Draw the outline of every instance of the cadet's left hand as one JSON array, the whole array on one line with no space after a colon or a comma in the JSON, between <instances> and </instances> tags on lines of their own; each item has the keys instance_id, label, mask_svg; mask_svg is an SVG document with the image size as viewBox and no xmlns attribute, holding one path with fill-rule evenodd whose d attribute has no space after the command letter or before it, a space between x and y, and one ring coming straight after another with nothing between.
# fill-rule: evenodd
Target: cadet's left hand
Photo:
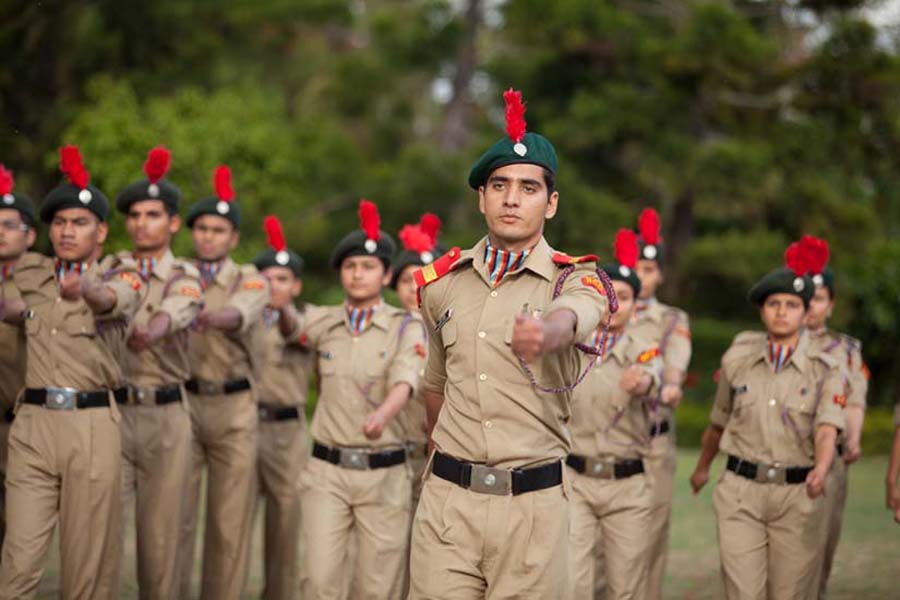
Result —
<instances>
[{"instance_id":1,"label":"cadet's left hand","mask_svg":"<svg viewBox=\"0 0 900 600\"><path fill-rule=\"evenodd\" d=\"M375 440L380 438L386 425L386 421L379 411L375 411L368 415L364 424L363 431L368 439Z\"/></svg>"},{"instance_id":2,"label":"cadet's left hand","mask_svg":"<svg viewBox=\"0 0 900 600\"><path fill-rule=\"evenodd\" d=\"M826 477L826 473L814 468L808 475L806 479L806 489L808 497L813 498L813 499L824 494L824 490Z\"/></svg>"},{"instance_id":3,"label":"cadet's left hand","mask_svg":"<svg viewBox=\"0 0 900 600\"><path fill-rule=\"evenodd\" d=\"M626 392L633 395L645 394L649 386L646 380L650 378L641 368L636 365L631 365L624 372L619 382L620 388Z\"/></svg>"},{"instance_id":4,"label":"cadet's left hand","mask_svg":"<svg viewBox=\"0 0 900 600\"><path fill-rule=\"evenodd\" d=\"M515 316L515 320L511 343L511 348L514 353L520 356L526 362L531 362L542 354L545 338L544 326L542 321L529 315L519 314Z\"/></svg>"},{"instance_id":5,"label":"cadet's left hand","mask_svg":"<svg viewBox=\"0 0 900 600\"><path fill-rule=\"evenodd\" d=\"M683 391L680 385L673 383L667 383L662 386L660 398L661 401L664 405L676 408L680 403L683 398Z\"/></svg>"},{"instance_id":6,"label":"cadet's left hand","mask_svg":"<svg viewBox=\"0 0 900 600\"><path fill-rule=\"evenodd\" d=\"M848 442L843 457L844 462L848 465L857 462L861 456L861 448L859 442Z\"/></svg>"}]
</instances>

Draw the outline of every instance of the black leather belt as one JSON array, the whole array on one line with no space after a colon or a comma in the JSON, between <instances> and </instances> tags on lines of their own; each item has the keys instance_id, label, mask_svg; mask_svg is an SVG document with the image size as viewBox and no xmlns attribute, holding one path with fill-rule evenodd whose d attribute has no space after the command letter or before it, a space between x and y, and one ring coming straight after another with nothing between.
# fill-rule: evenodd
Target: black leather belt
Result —
<instances>
[{"instance_id":1,"label":"black leather belt","mask_svg":"<svg viewBox=\"0 0 900 600\"><path fill-rule=\"evenodd\" d=\"M297 406L281 406L260 402L258 405L258 412L260 421L267 422L273 422L289 420L298 420L300 417L300 412Z\"/></svg>"},{"instance_id":2,"label":"black leather belt","mask_svg":"<svg viewBox=\"0 0 900 600\"><path fill-rule=\"evenodd\" d=\"M3 419L5 423L10 424L14 421L15 417L14 409L10 408L5 411L3 415Z\"/></svg>"},{"instance_id":3,"label":"black leather belt","mask_svg":"<svg viewBox=\"0 0 900 600\"><path fill-rule=\"evenodd\" d=\"M181 387L177 384L155 387L150 387L146 388L133 386L130 389L131 393L128 399L128 404L141 404L144 399L151 400L157 405L163 405L182 401L182 396Z\"/></svg>"},{"instance_id":4,"label":"black leather belt","mask_svg":"<svg viewBox=\"0 0 900 600\"><path fill-rule=\"evenodd\" d=\"M250 379L242 378L220 382L210 382L192 378L185 382L185 387L190 393L205 395L230 394L251 389Z\"/></svg>"},{"instance_id":5,"label":"black leather belt","mask_svg":"<svg viewBox=\"0 0 900 600\"><path fill-rule=\"evenodd\" d=\"M362 470L386 468L406 462L406 452L405 448L381 451L371 451L367 449L353 448L331 448L318 442L314 442L311 456L348 469Z\"/></svg>"},{"instance_id":6,"label":"black leather belt","mask_svg":"<svg viewBox=\"0 0 900 600\"><path fill-rule=\"evenodd\" d=\"M579 473L598 478L611 479L625 479L645 472L643 461L640 459L631 459L616 461L605 461L593 459L578 455L568 455L565 463Z\"/></svg>"},{"instance_id":7,"label":"black leather belt","mask_svg":"<svg viewBox=\"0 0 900 600\"><path fill-rule=\"evenodd\" d=\"M761 465L743 460L730 454L727 463L727 469L741 476L758 482L767 483L799 484L805 482L808 474L812 471L813 467L787 467L776 465Z\"/></svg>"},{"instance_id":8,"label":"black leather belt","mask_svg":"<svg viewBox=\"0 0 900 600\"><path fill-rule=\"evenodd\" d=\"M79 391L72 388L27 388L23 400L26 404L38 405L50 409L59 409L64 410L106 407L110 405L108 390L85 391ZM116 403L124 403L127 399L127 388L116 388L113 392Z\"/></svg>"},{"instance_id":9,"label":"black leather belt","mask_svg":"<svg viewBox=\"0 0 900 600\"><path fill-rule=\"evenodd\" d=\"M533 468L521 469L503 469L488 467L486 465L464 462L436 451L432 463L432 473L445 480L476 492L498 495L518 495L557 486L562 483L562 466L560 461Z\"/></svg>"},{"instance_id":10,"label":"black leather belt","mask_svg":"<svg viewBox=\"0 0 900 600\"><path fill-rule=\"evenodd\" d=\"M845 452L845 448L843 444L839 442L836 447L836 451L838 455L842 457L843 456Z\"/></svg>"},{"instance_id":11,"label":"black leather belt","mask_svg":"<svg viewBox=\"0 0 900 600\"><path fill-rule=\"evenodd\" d=\"M655 437L666 434L670 431L670 422L667 420L660 422L652 424L649 431L650 437Z\"/></svg>"}]
</instances>

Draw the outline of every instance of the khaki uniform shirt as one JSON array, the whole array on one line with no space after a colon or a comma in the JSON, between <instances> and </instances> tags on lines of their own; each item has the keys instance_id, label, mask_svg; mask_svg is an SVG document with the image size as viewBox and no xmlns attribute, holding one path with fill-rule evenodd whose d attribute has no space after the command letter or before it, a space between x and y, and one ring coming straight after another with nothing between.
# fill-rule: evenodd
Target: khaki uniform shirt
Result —
<instances>
[{"instance_id":1,"label":"khaki uniform shirt","mask_svg":"<svg viewBox=\"0 0 900 600\"><path fill-rule=\"evenodd\" d=\"M119 387L124 383L120 366L128 322L136 312L146 288L137 272L133 261L109 256L94 264L81 276L100 280L115 293L116 303L110 311L96 316L83 299L68 301L60 297L54 259L35 253L26 253L19 262L13 281L32 314L25 322L27 359L26 386L30 388L69 387L84 391Z\"/></svg>"},{"instance_id":2,"label":"khaki uniform shirt","mask_svg":"<svg viewBox=\"0 0 900 600\"><path fill-rule=\"evenodd\" d=\"M0 421L7 411L13 408L18 394L24 385L26 363L25 365L26 354L24 329L16 325L0 322ZM11 278L4 280L0 277L0 296L6 300L11 300L19 297L18 291L14 286Z\"/></svg>"},{"instance_id":3,"label":"khaki uniform shirt","mask_svg":"<svg viewBox=\"0 0 900 600\"><path fill-rule=\"evenodd\" d=\"M267 323L261 318L259 333L260 341L258 345L263 356L257 376L257 395L259 402L282 406L295 406L302 409L306 405L309 383L309 375L314 365L313 354L306 345L302 344L300 332L303 328L306 314L313 307L308 307L303 311L298 313L296 331L287 337L281 334L279 322Z\"/></svg>"},{"instance_id":4,"label":"khaki uniform shirt","mask_svg":"<svg viewBox=\"0 0 900 600\"><path fill-rule=\"evenodd\" d=\"M597 328L606 311L606 299L597 291L594 263L578 264L564 283L561 295L553 301L554 288L564 269L552 262L553 251L543 237L516 272L508 273L496 287L492 287L484 259L486 237L473 248L463 251L450 272L421 289L422 312L429 334L428 360L423 383L425 390L443 394L444 402L432 436L438 450L466 461L504 468L524 467L563 458L570 451L571 439L568 427L571 392L547 393L535 389L510 348L515 316L526 309L534 315L569 308L577 317L576 339L582 339ZM574 346L564 351L541 357L529 366L541 387L560 387L572 384L580 374L583 356Z\"/></svg>"},{"instance_id":5,"label":"khaki uniform shirt","mask_svg":"<svg viewBox=\"0 0 900 600\"><path fill-rule=\"evenodd\" d=\"M651 298L646 309L635 313L634 321L630 328L635 334L658 345L662 357L661 376L666 371L673 370L685 374L689 366L692 352L690 324L688 314L677 308L666 305L653 298ZM660 404L658 408L658 416L660 420L670 420L673 412L672 407ZM667 379L663 375L661 384Z\"/></svg>"},{"instance_id":6,"label":"khaki uniform shirt","mask_svg":"<svg viewBox=\"0 0 900 600\"><path fill-rule=\"evenodd\" d=\"M168 335L148 349L141 352L134 352L127 348L124 353L123 366L126 381L133 386L158 386L181 383L190 377L190 365L188 361L188 328L202 309L202 292L197 269L186 260L175 258L168 249L154 267L146 284L149 290L134 319L135 324L146 325L157 312L165 312L172 318ZM117 255L124 260L132 258L130 252L121 252Z\"/></svg>"},{"instance_id":7,"label":"khaki uniform shirt","mask_svg":"<svg viewBox=\"0 0 900 600\"><path fill-rule=\"evenodd\" d=\"M626 330L604 359L599 359L583 383L574 390L572 397L572 453L588 457L613 457L626 459L639 458L644 455L650 441L649 434L651 423L648 406L641 397L632 396L620 388L619 383L623 374L631 365L638 364L654 381L646 397L652 397L658 388L660 359L656 345Z\"/></svg>"},{"instance_id":8,"label":"khaki uniform shirt","mask_svg":"<svg viewBox=\"0 0 900 600\"><path fill-rule=\"evenodd\" d=\"M406 433L405 440L412 443L425 444L429 441L425 425L427 415L424 400L423 391L418 384L416 392L410 399L401 414ZM411 322L408 326L417 328L421 335L421 339L415 346L415 350L423 360L422 368L419 373L419 380L420 384L424 373L424 364L427 354L427 335L420 315L416 313L415 322Z\"/></svg>"},{"instance_id":9,"label":"khaki uniform shirt","mask_svg":"<svg viewBox=\"0 0 900 600\"><path fill-rule=\"evenodd\" d=\"M242 316L241 328L235 332L227 332L210 327L202 332L192 331L189 340L189 361L192 376L202 380L220 383L229 380L252 377L254 370L254 328L259 326L262 312L270 300L268 281L251 265L238 265L227 257L215 278L204 290L205 309L217 310L227 306L237 308Z\"/></svg>"},{"instance_id":10,"label":"khaki uniform shirt","mask_svg":"<svg viewBox=\"0 0 900 600\"><path fill-rule=\"evenodd\" d=\"M375 311L370 323L360 335L355 336L351 333L346 307L342 305L323 307L308 316L308 324L305 335L308 346L316 351L319 380L319 396L311 428L312 436L319 442L334 447L385 447L402 445L405 440L403 421L399 416L388 423L380 439L371 441L362 433L366 417L381 404L389 390L396 384L408 383L414 396L424 360L414 347L422 340L421 327L414 322L407 324L409 313L383 302Z\"/></svg>"},{"instance_id":11,"label":"khaki uniform shirt","mask_svg":"<svg viewBox=\"0 0 900 600\"><path fill-rule=\"evenodd\" d=\"M842 365L846 374L846 393L848 406L857 406L865 409L868 386L868 372L861 354L862 345L860 341L850 336L828 329L824 329L817 332L810 331L809 336L812 345L822 352L830 354L836 358Z\"/></svg>"},{"instance_id":12,"label":"khaki uniform shirt","mask_svg":"<svg viewBox=\"0 0 900 600\"><path fill-rule=\"evenodd\" d=\"M797 347L780 372L774 373L768 357L767 334L760 332L745 332L738 335L722 359L717 391L710 418L713 425L725 429L720 445L721 451L751 462L792 466L812 466L816 452L814 442L816 427L829 423L840 430L844 427L843 406L846 402L842 369L835 357L821 352L811 344L808 335L802 333Z\"/></svg>"}]
</instances>

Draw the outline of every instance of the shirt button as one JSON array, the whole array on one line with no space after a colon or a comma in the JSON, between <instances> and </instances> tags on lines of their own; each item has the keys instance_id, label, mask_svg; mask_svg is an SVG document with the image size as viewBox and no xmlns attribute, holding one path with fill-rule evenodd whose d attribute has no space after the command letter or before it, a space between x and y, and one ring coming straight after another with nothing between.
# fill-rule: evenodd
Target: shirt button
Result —
<instances>
[{"instance_id":1,"label":"shirt button","mask_svg":"<svg viewBox=\"0 0 900 600\"><path fill-rule=\"evenodd\" d=\"M486 332L482 331L479 331L477 335L478 335L479 338L485 338L486 336Z\"/></svg>"},{"instance_id":2,"label":"shirt button","mask_svg":"<svg viewBox=\"0 0 900 600\"><path fill-rule=\"evenodd\" d=\"M479 380L484 381L487 379L487 375L483 373L479 375Z\"/></svg>"},{"instance_id":3,"label":"shirt button","mask_svg":"<svg viewBox=\"0 0 900 600\"><path fill-rule=\"evenodd\" d=\"M52 328L50 333L52 334L50 335L55 335L57 333L57 329L56 328Z\"/></svg>"},{"instance_id":4,"label":"shirt button","mask_svg":"<svg viewBox=\"0 0 900 600\"><path fill-rule=\"evenodd\" d=\"M496 298L498 296L498 292L496 291L491 291L490 295L492 298Z\"/></svg>"},{"instance_id":5,"label":"shirt button","mask_svg":"<svg viewBox=\"0 0 900 600\"><path fill-rule=\"evenodd\" d=\"M777 402L775 398L771 398L769 401L769 405L771 406L775 406Z\"/></svg>"},{"instance_id":6,"label":"shirt button","mask_svg":"<svg viewBox=\"0 0 900 600\"><path fill-rule=\"evenodd\" d=\"M488 420L484 422L484 427L487 429L491 429L493 425L492 422L493 421Z\"/></svg>"}]
</instances>

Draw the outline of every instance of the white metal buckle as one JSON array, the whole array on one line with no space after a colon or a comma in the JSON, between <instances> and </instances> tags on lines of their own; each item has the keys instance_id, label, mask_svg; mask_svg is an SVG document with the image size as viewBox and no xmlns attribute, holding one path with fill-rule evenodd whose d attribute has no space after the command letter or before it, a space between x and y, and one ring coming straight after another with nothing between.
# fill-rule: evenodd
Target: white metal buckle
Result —
<instances>
[{"instance_id":1,"label":"white metal buckle","mask_svg":"<svg viewBox=\"0 0 900 600\"><path fill-rule=\"evenodd\" d=\"M73 410L77 409L77 395L78 391L74 388L66 387L48 387L46 390L45 408L57 410Z\"/></svg>"},{"instance_id":2,"label":"white metal buckle","mask_svg":"<svg viewBox=\"0 0 900 600\"><path fill-rule=\"evenodd\" d=\"M512 472L508 470L489 467L485 465L476 464L472 464L469 489L475 492L497 495L510 495L512 491Z\"/></svg>"},{"instance_id":3,"label":"white metal buckle","mask_svg":"<svg viewBox=\"0 0 900 600\"><path fill-rule=\"evenodd\" d=\"M343 468L355 470L369 470L369 455L367 451L362 449L342 448L339 451L339 465Z\"/></svg>"}]
</instances>

